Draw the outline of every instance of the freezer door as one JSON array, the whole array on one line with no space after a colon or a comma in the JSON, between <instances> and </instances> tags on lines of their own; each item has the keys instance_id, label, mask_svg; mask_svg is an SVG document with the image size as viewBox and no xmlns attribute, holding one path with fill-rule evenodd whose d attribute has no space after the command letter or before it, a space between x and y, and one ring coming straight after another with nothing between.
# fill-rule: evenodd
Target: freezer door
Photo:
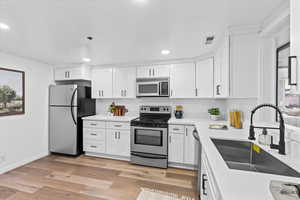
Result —
<instances>
[{"instance_id":1,"label":"freezer door","mask_svg":"<svg viewBox=\"0 0 300 200\"><path fill-rule=\"evenodd\" d=\"M50 139L49 137L50 143L50 152L57 153L59 153L71 155L77 155L78 151L77 142L77 125L74 123L71 112L71 107L54 107L50 107ZM77 109L76 107L72 107L74 111L74 118L77 119Z\"/></svg>"},{"instance_id":2,"label":"freezer door","mask_svg":"<svg viewBox=\"0 0 300 200\"><path fill-rule=\"evenodd\" d=\"M72 96L73 98L73 106L77 106L77 95L76 88L77 90L77 85L51 85L49 90L50 94L50 103L49 101L50 106L70 106L71 104Z\"/></svg>"}]
</instances>

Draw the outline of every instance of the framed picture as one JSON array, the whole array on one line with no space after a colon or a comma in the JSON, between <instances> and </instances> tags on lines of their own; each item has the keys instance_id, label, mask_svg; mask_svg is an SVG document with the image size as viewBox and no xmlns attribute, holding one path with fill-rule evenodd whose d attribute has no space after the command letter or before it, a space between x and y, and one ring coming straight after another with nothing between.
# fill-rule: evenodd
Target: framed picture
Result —
<instances>
[{"instance_id":1,"label":"framed picture","mask_svg":"<svg viewBox=\"0 0 300 200\"><path fill-rule=\"evenodd\" d=\"M25 72L21 71L3 68L0 67L0 116L17 115L24 114L25 112L25 85L24 87L25 81Z\"/></svg>"}]
</instances>

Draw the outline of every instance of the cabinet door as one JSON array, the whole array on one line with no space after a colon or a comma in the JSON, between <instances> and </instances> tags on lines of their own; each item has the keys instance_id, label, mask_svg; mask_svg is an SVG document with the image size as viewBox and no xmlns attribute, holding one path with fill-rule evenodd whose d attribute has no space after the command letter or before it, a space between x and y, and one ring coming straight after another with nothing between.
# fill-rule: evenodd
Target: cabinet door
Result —
<instances>
[{"instance_id":1,"label":"cabinet door","mask_svg":"<svg viewBox=\"0 0 300 200\"><path fill-rule=\"evenodd\" d=\"M216 53L214 58L214 96L223 98L229 96L229 58L230 60L229 53L229 41L230 43L229 37L226 36L223 41Z\"/></svg>"},{"instance_id":2,"label":"cabinet door","mask_svg":"<svg viewBox=\"0 0 300 200\"><path fill-rule=\"evenodd\" d=\"M122 156L130 157L130 131L128 130L118 130L117 133L118 146L116 147L117 149L117 155Z\"/></svg>"},{"instance_id":3,"label":"cabinet door","mask_svg":"<svg viewBox=\"0 0 300 200\"><path fill-rule=\"evenodd\" d=\"M184 159L183 160L184 154L184 136L183 134L169 133L169 137L168 160L169 162L182 163L183 163Z\"/></svg>"},{"instance_id":4,"label":"cabinet door","mask_svg":"<svg viewBox=\"0 0 300 200\"><path fill-rule=\"evenodd\" d=\"M196 65L196 89L197 91L196 96L201 98L202 97L213 97L213 93L214 81L213 77L214 75L214 63L213 58L211 58L209 59L197 62Z\"/></svg>"},{"instance_id":5,"label":"cabinet door","mask_svg":"<svg viewBox=\"0 0 300 200\"><path fill-rule=\"evenodd\" d=\"M136 68L134 67L130 67L128 68L116 68L114 69L113 78L114 76L113 80L114 84L113 95L115 98L135 98L136 96Z\"/></svg>"},{"instance_id":6,"label":"cabinet door","mask_svg":"<svg viewBox=\"0 0 300 200\"><path fill-rule=\"evenodd\" d=\"M171 94L171 98L194 98L196 97L195 76L195 64L193 63L185 63L183 64L175 64L171 66L170 81Z\"/></svg>"},{"instance_id":7,"label":"cabinet door","mask_svg":"<svg viewBox=\"0 0 300 200\"><path fill-rule=\"evenodd\" d=\"M230 41L230 92L230 97L247 98L258 98L259 69L260 59L259 60L260 46L260 41L259 37L255 34L249 34L245 35L237 35L231 36Z\"/></svg>"},{"instance_id":8,"label":"cabinet door","mask_svg":"<svg viewBox=\"0 0 300 200\"><path fill-rule=\"evenodd\" d=\"M54 71L55 80L58 81L64 80L68 80L69 78L68 79L69 75L68 77L69 70L64 68L56 68Z\"/></svg>"},{"instance_id":9,"label":"cabinet door","mask_svg":"<svg viewBox=\"0 0 300 200\"><path fill-rule=\"evenodd\" d=\"M155 78L168 78L170 75L170 66L168 65L161 65L159 66L154 66L153 69L153 74Z\"/></svg>"},{"instance_id":10,"label":"cabinet door","mask_svg":"<svg viewBox=\"0 0 300 200\"><path fill-rule=\"evenodd\" d=\"M291 22L290 32L291 40L291 56L297 56L299 63L300 55L300 25L299 21L300 17L300 11L299 13L300 7L300 1L298 0L292 0L290 1L291 5L291 18L290 16ZM300 68L299 70L300 65L298 63L297 76L297 93L300 93Z\"/></svg>"},{"instance_id":11,"label":"cabinet door","mask_svg":"<svg viewBox=\"0 0 300 200\"><path fill-rule=\"evenodd\" d=\"M117 155L119 151L118 150L118 131L116 130L111 130L113 129L108 130L107 128L106 133L106 153L112 155Z\"/></svg>"},{"instance_id":12,"label":"cabinet door","mask_svg":"<svg viewBox=\"0 0 300 200\"><path fill-rule=\"evenodd\" d=\"M184 162L185 164L196 165L197 163L197 159L195 154L196 142L197 142L194 138L193 136L194 126L185 126L185 130L184 147Z\"/></svg>"},{"instance_id":13,"label":"cabinet door","mask_svg":"<svg viewBox=\"0 0 300 200\"><path fill-rule=\"evenodd\" d=\"M153 77L153 67L147 66L143 67L137 67L137 78L148 78Z\"/></svg>"},{"instance_id":14,"label":"cabinet door","mask_svg":"<svg viewBox=\"0 0 300 200\"><path fill-rule=\"evenodd\" d=\"M92 72L92 98L112 98L113 94L112 93L113 87L112 89L113 83L113 75L112 71L114 71L110 68L106 68L108 69L94 69Z\"/></svg>"}]
</instances>

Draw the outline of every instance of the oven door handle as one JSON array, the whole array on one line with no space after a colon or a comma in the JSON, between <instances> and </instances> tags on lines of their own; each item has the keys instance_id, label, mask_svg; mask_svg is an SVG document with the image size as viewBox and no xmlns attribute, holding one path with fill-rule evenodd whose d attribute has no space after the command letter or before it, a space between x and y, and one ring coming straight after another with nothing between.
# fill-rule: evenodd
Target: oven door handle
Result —
<instances>
[{"instance_id":1,"label":"oven door handle","mask_svg":"<svg viewBox=\"0 0 300 200\"><path fill-rule=\"evenodd\" d=\"M132 152L131 155L144 158L153 159L164 159L167 157L165 156L161 156L157 155L153 156L143 154L137 153Z\"/></svg>"}]
</instances>

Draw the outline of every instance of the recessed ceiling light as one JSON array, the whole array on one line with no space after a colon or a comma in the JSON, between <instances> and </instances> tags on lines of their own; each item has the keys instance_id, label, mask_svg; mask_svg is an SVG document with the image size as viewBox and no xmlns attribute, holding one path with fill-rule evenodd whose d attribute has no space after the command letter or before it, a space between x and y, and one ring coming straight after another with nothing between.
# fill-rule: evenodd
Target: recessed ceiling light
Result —
<instances>
[{"instance_id":1,"label":"recessed ceiling light","mask_svg":"<svg viewBox=\"0 0 300 200\"><path fill-rule=\"evenodd\" d=\"M148 0L131 0L135 3L140 4L144 4L148 2Z\"/></svg>"},{"instance_id":2,"label":"recessed ceiling light","mask_svg":"<svg viewBox=\"0 0 300 200\"><path fill-rule=\"evenodd\" d=\"M163 55L169 55L171 53L170 50L164 49L166 50L162 50L161 53Z\"/></svg>"},{"instance_id":3,"label":"recessed ceiling light","mask_svg":"<svg viewBox=\"0 0 300 200\"><path fill-rule=\"evenodd\" d=\"M91 62L91 59L86 57L85 57L81 59L83 60L81 61L86 62Z\"/></svg>"},{"instance_id":4,"label":"recessed ceiling light","mask_svg":"<svg viewBox=\"0 0 300 200\"><path fill-rule=\"evenodd\" d=\"M7 24L3 23L0 22L0 29L3 30L7 31L11 29L10 28Z\"/></svg>"}]
</instances>

